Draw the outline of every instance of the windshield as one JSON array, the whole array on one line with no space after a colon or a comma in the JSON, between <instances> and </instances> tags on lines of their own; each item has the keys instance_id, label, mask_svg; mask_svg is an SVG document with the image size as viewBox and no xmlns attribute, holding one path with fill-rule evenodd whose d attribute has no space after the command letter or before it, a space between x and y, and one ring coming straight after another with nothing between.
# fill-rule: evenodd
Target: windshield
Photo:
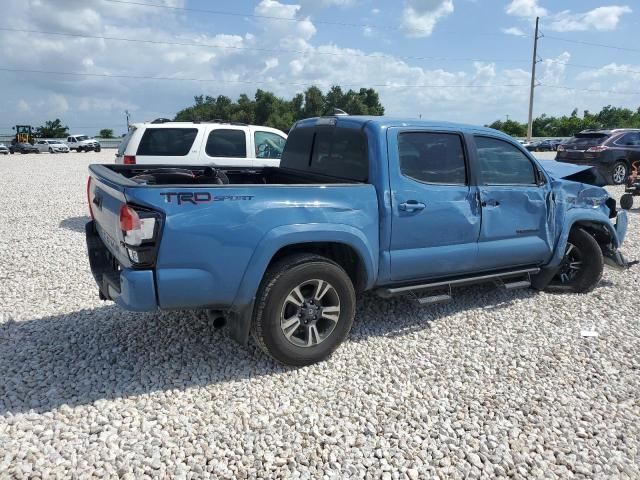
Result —
<instances>
[{"instance_id":1,"label":"windshield","mask_svg":"<svg viewBox=\"0 0 640 480\"><path fill-rule=\"evenodd\" d=\"M89 137L85 135L81 135L76 137L77 141L81 141L88 140L89 138Z\"/></svg>"}]
</instances>

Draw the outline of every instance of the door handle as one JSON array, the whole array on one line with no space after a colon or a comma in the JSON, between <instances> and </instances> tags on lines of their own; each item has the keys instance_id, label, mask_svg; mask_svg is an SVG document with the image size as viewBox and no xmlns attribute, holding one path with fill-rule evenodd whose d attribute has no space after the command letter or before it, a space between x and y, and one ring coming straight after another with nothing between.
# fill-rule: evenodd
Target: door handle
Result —
<instances>
[{"instance_id":1,"label":"door handle","mask_svg":"<svg viewBox=\"0 0 640 480\"><path fill-rule=\"evenodd\" d=\"M485 201L484 201L481 203L482 207L486 207L488 206L492 207L496 207L500 205L500 202L494 199L489 199Z\"/></svg>"},{"instance_id":2,"label":"door handle","mask_svg":"<svg viewBox=\"0 0 640 480\"><path fill-rule=\"evenodd\" d=\"M409 212L418 211L422 210L426 208L426 204L419 202L415 200L408 200L410 201L404 202L399 204L399 208L401 211L405 211Z\"/></svg>"}]
</instances>

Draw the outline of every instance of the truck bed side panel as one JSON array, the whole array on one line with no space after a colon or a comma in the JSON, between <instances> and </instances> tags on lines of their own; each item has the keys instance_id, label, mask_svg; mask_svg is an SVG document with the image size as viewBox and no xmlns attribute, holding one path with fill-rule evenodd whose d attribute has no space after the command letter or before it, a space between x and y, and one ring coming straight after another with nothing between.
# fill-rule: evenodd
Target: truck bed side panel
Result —
<instances>
[{"instance_id":1,"label":"truck bed side panel","mask_svg":"<svg viewBox=\"0 0 640 480\"><path fill-rule=\"evenodd\" d=\"M302 243L327 240L328 236L318 232L317 225L344 225L358 232L366 241L371 254L378 257L378 208L375 188L371 185L267 186L229 186L209 188L131 188L126 191L129 202L148 206L164 212L165 220L156 267L156 279L160 308L225 307L233 304L253 255L264 236L282 226L290 226L296 234L290 240ZM199 200L211 197L209 201L179 201L179 193L198 193ZM250 285L258 283L264 272L254 268L251 272ZM335 235L336 239L347 238L343 232ZM269 259L261 258L265 269ZM282 241L278 245L288 244Z\"/></svg>"}]
</instances>

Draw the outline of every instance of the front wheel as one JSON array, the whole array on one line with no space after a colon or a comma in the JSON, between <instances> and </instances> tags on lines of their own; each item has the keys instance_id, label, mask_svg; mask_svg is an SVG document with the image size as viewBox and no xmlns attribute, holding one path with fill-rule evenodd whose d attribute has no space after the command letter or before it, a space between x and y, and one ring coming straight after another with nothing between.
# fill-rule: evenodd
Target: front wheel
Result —
<instances>
[{"instance_id":1,"label":"front wheel","mask_svg":"<svg viewBox=\"0 0 640 480\"><path fill-rule=\"evenodd\" d=\"M50 147L49 149L49 153L52 154L54 153L53 149Z\"/></svg>"},{"instance_id":2,"label":"front wheel","mask_svg":"<svg viewBox=\"0 0 640 480\"><path fill-rule=\"evenodd\" d=\"M627 176L628 171L627 166L624 162L618 161L613 166L611 173L611 183L615 185L620 185L626 182Z\"/></svg>"},{"instance_id":3,"label":"front wheel","mask_svg":"<svg viewBox=\"0 0 640 480\"><path fill-rule=\"evenodd\" d=\"M101 147L99 146L95 148L95 152L98 153L101 151Z\"/></svg>"},{"instance_id":4,"label":"front wheel","mask_svg":"<svg viewBox=\"0 0 640 480\"><path fill-rule=\"evenodd\" d=\"M575 228L570 233L562 262L556 275L549 286L549 290L561 290L576 293L587 293L596 287L602 276L604 265L603 255L599 245L593 236L581 228Z\"/></svg>"},{"instance_id":5,"label":"front wheel","mask_svg":"<svg viewBox=\"0 0 640 480\"><path fill-rule=\"evenodd\" d=\"M263 351L279 362L293 366L302 366L312 364L325 359L342 343L349 333L354 318L356 297L353 285L347 273L338 265L325 257L309 254L297 254L282 259L270 268L265 275L257 298L252 327L252 335Z\"/></svg>"},{"instance_id":6,"label":"front wheel","mask_svg":"<svg viewBox=\"0 0 640 480\"><path fill-rule=\"evenodd\" d=\"M84 150L80 147L79 147L76 149L77 153L80 153Z\"/></svg>"}]
</instances>

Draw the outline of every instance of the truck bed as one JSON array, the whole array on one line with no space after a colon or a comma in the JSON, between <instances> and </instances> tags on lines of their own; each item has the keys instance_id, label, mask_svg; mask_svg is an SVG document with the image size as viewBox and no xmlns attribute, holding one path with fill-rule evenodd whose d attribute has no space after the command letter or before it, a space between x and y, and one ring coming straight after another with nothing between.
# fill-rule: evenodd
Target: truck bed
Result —
<instances>
[{"instance_id":1,"label":"truck bed","mask_svg":"<svg viewBox=\"0 0 640 480\"><path fill-rule=\"evenodd\" d=\"M90 169L106 179L128 187L134 187L138 185L151 186L185 185L194 186L212 186L224 184L235 185L260 185L357 184L366 183L353 180L287 169L272 167L255 168L249 167L228 167L186 166L174 167L166 165L92 165ZM221 183L220 178L226 179Z\"/></svg>"}]
</instances>

